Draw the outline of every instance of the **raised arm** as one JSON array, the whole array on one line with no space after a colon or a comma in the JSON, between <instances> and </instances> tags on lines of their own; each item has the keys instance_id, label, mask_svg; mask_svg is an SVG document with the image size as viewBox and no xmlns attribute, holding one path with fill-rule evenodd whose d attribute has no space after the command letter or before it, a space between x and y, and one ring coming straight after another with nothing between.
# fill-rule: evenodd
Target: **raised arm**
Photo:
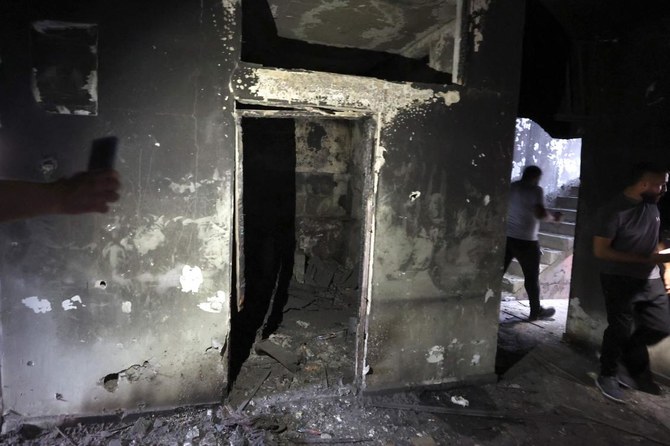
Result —
<instances>
[{"instance_id":1,"label":"raised arm","mask_svg":"<svg viewBox=\"0 0 670 446\"><path fill-rule=\"evenodd\" d=\"M665 263L670 262L670 254L661 254L657 252L647 256L639 254L615 250L611 245L613 239L598 236L594 236L593 241L593 250L594 256L600 259L609 261L630 263L653 264Z\"/></svg>"},{"instance_id":2,"label":"raised arm","mask_svg":"<svg viewBox=\"0 0 670 446\"><path fill-rule=\"evenodd\" d=\"M107 212L109 208L108 204L119 199L118 189L121 186L116 171L106 170L79 173L70 178L48 183L41 183L21 181L0 181L0 222L52 214L77 214L91 212Z\"/></svg>"}]
</instances>

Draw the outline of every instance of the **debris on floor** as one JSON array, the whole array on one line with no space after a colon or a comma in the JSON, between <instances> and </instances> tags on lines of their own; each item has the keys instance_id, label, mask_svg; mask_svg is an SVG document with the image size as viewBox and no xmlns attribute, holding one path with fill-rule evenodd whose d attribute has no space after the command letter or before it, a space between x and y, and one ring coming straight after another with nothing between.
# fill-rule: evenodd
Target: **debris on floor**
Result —
<instances>
[{"instance_id":1,"label":"debris on floor","mask_svg":"<svg viewBox=\"0 0 670 446\"><path fill-rule=\"evenodd\" d=\"M270 356L253 353L232 393L220 405L136 416L120 416L102 423L87 423L40 426L25 424L0 438L2 444L104 446L149 445L215 445L364 444L394 446L467 445L587 445L592 446L646 444L670 445L670 395L655 396L631 390L626 391L627 405L606 400L593 384L592 376L598 367L596 355L581 352L562 342L552 326L562 324L559 320L538 322L540 326L512 321L517 319L501 311L501 341L510 349L516 340L527 352L507 368L497 383L482 385L462 384L375 394L360 394L352 383L352 348L354 341L348 329L348 319L353 312L338 304L341 298L333 295L309 305L294 299L294 307L303 309L288 311L280 330L267 340L279 348L300 355L299 369L293 373ZM514 314L523 313L523 301L502 308ZM324 317L323 308L316 309L321 304L331 313ZM298 320L308 322L307 328L297 324Z\"/></svg>"}]
</instances>

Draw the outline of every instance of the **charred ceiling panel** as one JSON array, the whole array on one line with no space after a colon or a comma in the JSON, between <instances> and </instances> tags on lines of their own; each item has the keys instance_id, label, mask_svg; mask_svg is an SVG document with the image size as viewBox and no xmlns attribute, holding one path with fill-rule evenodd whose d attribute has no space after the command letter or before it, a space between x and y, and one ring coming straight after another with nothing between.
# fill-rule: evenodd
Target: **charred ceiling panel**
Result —
<instances>
[{"instance_id":1,"label":"charred ceiling panel","mask_svg":"<svg viewBox=\"0 0 670 446\"><path fill-rule=\"evenodd\" d=\"M347 0L326 1L288 0L268 0L275 19L279 36L334 46L362 48L403 54L414 51L415 43L430 34L437 31L456 19L456 0L406 0L402 1L378 0L353 1Z\"/></svg>"},{"instance_id":2,"label":"charred ceiling panel","mask_svg":"<svg viewBox=\"0 0 670 446\"><path fill-rule=\"evenodd\" d=\"M46 113L36 104L30 88L31 68L29 32L33 16L45 16L39 2L14 3L10 14L0 16L3 47L3 68L1 113L0 146L2 176L42 181L48 178L42 164L46 155L52 160L51 179L69 175L85 167L92 138L111 133L121 141L116 165L122 179L122 198L108 214L42 218L0 225L2 297L2 396L4 421L10 424L18 418L63 415L95 415L148 410L219 401L226 384L227 368L224 352L228 336L231 295L232 171L234 164L234 123L228 77L239 57L238 5L232 1L209 0L197 3L176 1L119 2L82 8L82 2L62 2L61 16L69 12L86 23L99 23L99 115L88 118Z\"/></svg>"},{"instance_id":3,"label":"charred ceiling panel","mask_svg":"<svg viewBox=\"0 0 670 446\"><path fill-rule=\"evenodd\" d=\"M460 30L458 7L463 3L456 0L405 0L401 1L385 0L368 0L360 1L342 0L317 2L305 0L267 0L276 24L278 35L287 38L336 47L364 49L392 53L415 59L428 58L431 68L451 74L453 67L454 37Z\"/></svg>"}]
</instances>

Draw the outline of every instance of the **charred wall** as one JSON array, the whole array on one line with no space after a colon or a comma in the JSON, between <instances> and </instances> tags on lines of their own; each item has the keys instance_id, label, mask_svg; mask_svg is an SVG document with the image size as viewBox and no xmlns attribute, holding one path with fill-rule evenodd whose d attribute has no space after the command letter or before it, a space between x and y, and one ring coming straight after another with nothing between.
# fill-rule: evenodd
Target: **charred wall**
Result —
<instances>
[{"instance_id":1,"label":"charred wall","mask_svg":"<svg viewBox=\"0 0 670 446\"><path fill-rule=\"evenodd\" d=\"M471 2L468 11L467 52L462 55L466 69L464 86L395 83L374 79L315 72L274 69L243 65L234 78L235 93L240 102L301 107L324 107L334 112L369 114L377 126L372 170L373 194L366 196L367 210L365 218L369 263L364 267L362 327L368 337L359 336L359 378L365 369L373 372L364 377L364 385L369 390L418 384L447 382L491 375L494 370L508 185L511 167L518 88L523 2Z\"/></svg>"},{"instance_id":2,"label":"charred wall","mask_svg":"<svg viewBox=\"0 0 670 446\"><path fill-rule=\"evenodd\" d=\"M226 364L221 354L227 338L230 298L232 187L234 124L228 78L238 55L235 1L166 1L120 2L38 1L24 2L0 1L2 66L0 114L0 173L3 178L45 181L73 174L86 166L91 139L114 134L121 140L117 164L123 182L122 199L107 215L39 218L1 225L2 287L2 397L4 411L27 417L55 415L84 415L159 408L217 401L225 386ZM98 32L94 50L95 63L84 71L70 64L72 48L36 49L34 21L47 21L65 29L80 24L94 25ZM59 102L60 81L88 87L83 102L97 100L95 111L46 107L47 97ZM82 102L81 97L69 95L68 104ZM45 79L54 81L47 94Z\"/></svg>"},{"instance_id":3,"label":"charred wall","mask_svg":"<svg viewBox=\"0 0 670 446\"><path fill-rule=\"evenodd\" d=\"M653 2L647 10L634 12L624 5L618 10L617 20L594 40L591 68L587 74L589 89L588 104L592 111L583 140L580 194L570 308L567 331L570 338L593 345L599 345L606 322L605 307L598 276L598 265L592 254L592 239L596 226L597 209L624 188L626 175L631 165L637 162L655 162L666 166L670 165L670 153L667 149L670 131L666 121L670 110L669 96L670 54L669 50L670 20L667 4ZM668 196L661 201L662 225L668 227Z\"/></svg>"}]
</instances>

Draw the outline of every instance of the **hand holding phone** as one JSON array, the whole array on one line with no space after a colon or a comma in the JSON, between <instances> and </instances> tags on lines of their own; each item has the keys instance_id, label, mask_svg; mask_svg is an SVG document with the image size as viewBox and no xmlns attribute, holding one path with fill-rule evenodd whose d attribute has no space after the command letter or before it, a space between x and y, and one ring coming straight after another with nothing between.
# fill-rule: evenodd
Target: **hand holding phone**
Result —
<instances>
[{"instance_id":1,"label":"hand holding phone","mask_svg":"<svg viewBox=\"0 0 670 446\"><path fill-rule=\"evenodd\" d=\"M100 138L93 140L91 150L89 161L88 170L108 170L113 169L118 145L118 138L114 136L108 136L106 137Z\"/></svg>"}]
</instances>

